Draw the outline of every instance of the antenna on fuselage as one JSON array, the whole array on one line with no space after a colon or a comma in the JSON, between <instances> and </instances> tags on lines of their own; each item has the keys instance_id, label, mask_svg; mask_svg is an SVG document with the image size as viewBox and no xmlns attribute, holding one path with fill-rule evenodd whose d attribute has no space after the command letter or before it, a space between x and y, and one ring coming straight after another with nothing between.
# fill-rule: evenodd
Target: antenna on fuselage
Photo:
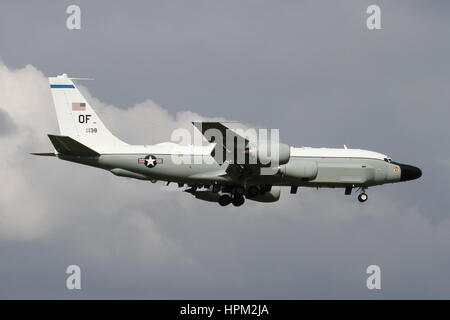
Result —
<instances>
[{"instance_id":1,"label":"antenna on fuselage","mask_svg":"<svg viewBox=\"0 0 450 320\"><path fill-rule=\"evenodd\" d=\"M74 80L84 80L91 81L95 79L93 78L72 78L72 77L69 79Z\"/></svg>"}]
</instances>

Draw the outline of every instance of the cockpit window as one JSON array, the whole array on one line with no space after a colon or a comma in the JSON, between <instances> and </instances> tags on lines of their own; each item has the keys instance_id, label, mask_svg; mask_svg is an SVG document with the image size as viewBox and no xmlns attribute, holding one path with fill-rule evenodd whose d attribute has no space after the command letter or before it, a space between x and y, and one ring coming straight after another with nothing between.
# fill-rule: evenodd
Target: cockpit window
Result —
<instances>
[{"instance_id":1,"label":"cockpit window","mask_svg":"<svg viewBox=\"0 0 450 320\"><path fill-rule=\"evenodd\" d=\"M392 161L392 159L390 158L384 158L384 162L385 160L386 162L391 163Z\"/></svg>"}]
</instances>

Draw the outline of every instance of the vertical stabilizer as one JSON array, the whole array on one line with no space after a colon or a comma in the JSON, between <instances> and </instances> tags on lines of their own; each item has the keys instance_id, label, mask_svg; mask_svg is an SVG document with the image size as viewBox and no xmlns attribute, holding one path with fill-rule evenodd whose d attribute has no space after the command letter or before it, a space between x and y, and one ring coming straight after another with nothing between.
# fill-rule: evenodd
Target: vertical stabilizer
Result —
<instances>
[{"instance_id":1,"label":"vertical stabilizer","mask_svg":"<svg viewBox=\"0 0 450 320\"><path fill-rule=\"evenodd\" d=\"M89 104L82 95L72 80L65 74L54 77L50 77L49 81L56 112L61 135L70 137L89 147L96 149L102 149L106 148L126 146L127 144L116 137L108 130Z\"/></svg>"}]
</instances>

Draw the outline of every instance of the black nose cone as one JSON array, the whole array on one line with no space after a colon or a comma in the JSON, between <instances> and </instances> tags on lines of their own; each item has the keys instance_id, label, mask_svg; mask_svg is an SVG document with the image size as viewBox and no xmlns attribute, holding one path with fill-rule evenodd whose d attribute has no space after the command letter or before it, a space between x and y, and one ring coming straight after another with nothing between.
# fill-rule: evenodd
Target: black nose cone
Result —
<instances>
[{"instance_id":1,"label":"black nose cone","mask_svg":"<svg viewBox=\"0 0 450 320\"><path fill-rule=\"evenodd\" d=\"M422 175L422 171L417 167L409 165L403 164L399 164L401 170L401 174L400 181L405 181L417 179L421 177Z\"/></svg>"}]
</instances>

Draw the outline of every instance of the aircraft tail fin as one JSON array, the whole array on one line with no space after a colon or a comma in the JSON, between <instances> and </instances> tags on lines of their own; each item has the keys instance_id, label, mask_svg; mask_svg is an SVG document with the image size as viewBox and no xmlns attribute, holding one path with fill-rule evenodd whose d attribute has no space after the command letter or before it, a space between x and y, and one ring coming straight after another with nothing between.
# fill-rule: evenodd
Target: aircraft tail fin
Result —
<instances>
[{"instance_id":1,"label":"aircraft tail fin","mask_svg":"<svg viewBox=\"0 0 450 320\"><path fill-rule=\"evenodd\" d=\"M54 77L49 77L49 81L61 135L69 137L81 144L90 147L98 147L105 148L125 146L128 145L116 137L109 131L83 96L78 89L72 79L65 74ZM51 137L52 143L55 141Z\"/></svg>"},{"instance_id":2,"label":"aircraft tail fin","mask_svg":"<svg viewBox=\"0 0 450 320\"><path fill-rule=\"evenodd\" d=\"M51 135L49 134L48 136L57 152L65 155L82 156L91 156L95 157L100 155L99 153L83 144L75 140L70 137L66 136Z\"/></svg>"}]
</instances>

